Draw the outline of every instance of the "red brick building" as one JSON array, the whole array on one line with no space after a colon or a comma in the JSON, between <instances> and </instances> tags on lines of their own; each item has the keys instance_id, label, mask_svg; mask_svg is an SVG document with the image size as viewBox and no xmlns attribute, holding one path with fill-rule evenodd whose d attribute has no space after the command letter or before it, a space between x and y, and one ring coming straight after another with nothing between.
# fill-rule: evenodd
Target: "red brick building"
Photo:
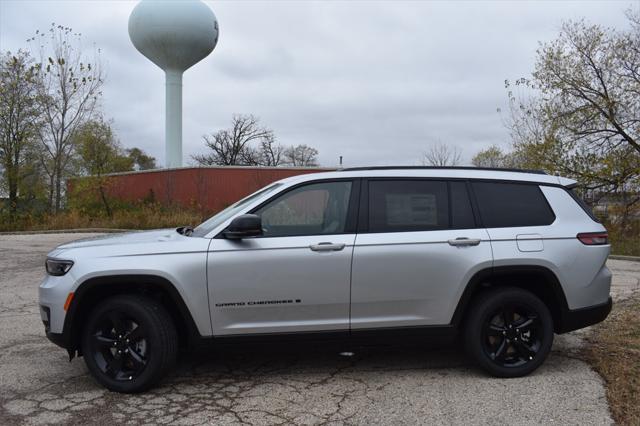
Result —
<instances>
[{"instance_id":1,"label":"red brick building","mask_svg":"<svg viewBox=\"0 0 640 426\"><path fill-rule=\"evenodd\" d=\"M268 184L277 180L301 174L329 171L334 169L311 168L263 167L225 166L215 167L191 167L171 169L162 169L114 174L109 176L108 195L114 198L126 201L154 200L163 204L176 204L186 207L197 208L204 212L217 212L247 195Z\"/></svg>"}]
</instances>

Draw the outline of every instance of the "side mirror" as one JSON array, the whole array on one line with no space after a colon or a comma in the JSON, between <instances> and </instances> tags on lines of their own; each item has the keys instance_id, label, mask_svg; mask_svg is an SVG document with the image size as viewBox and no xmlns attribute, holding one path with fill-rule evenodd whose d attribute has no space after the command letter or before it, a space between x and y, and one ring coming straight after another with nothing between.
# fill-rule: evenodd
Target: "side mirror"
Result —
<instances>
[{"instance_id":1,"label":"side mirror","mask_svg":"<svg viewBox=\"0 0 640 426\"><path fill-rule=\"evenodd\" d=\"M248 237L255 237L263 234L262 225L260 216L252 214L245 214L234 218L223 234L226 239L240 239Z\"/></svg>"}]
</instances>

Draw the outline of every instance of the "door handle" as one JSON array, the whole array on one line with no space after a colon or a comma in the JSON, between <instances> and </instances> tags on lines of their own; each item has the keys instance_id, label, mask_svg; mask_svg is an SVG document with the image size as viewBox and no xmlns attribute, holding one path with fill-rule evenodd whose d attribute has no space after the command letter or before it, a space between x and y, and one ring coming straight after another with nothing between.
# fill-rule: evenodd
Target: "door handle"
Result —
<instances>
[{"instance_id":1,"label":"door handle","mask_svg":"<svg viewBox=\"0 0 640 426\"><path fill-rule=\"evenodd\" d=\"M329 242L321 242L321 243L310 245L309 248L313 251L339 251L343 249L344 249L345 245L344 243L336 243L336 244Z\"/></svg>"},{"instance_id":2,"label":"door handle","mask_svg":"<svg viewBox=\"0 0 640 426\"><path fill-rule=\"evenodd\" d=\"M454 246L476 246L480 244L481 240L482 239L472 239L465 237L458 237L460 238L453 239L449 239L448 241L449 245Z\"/></svg>"}]
</instances>

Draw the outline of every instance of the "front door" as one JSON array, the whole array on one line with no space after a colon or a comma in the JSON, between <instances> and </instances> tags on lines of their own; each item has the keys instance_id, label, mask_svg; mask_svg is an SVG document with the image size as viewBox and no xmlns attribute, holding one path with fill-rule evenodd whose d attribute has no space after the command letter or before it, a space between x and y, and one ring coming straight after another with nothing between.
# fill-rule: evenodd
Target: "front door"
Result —
<instances>
[{"instance_id":1,"label":"front door","mask_svg":"<svg viewBox=\"0 0 640 426\"><path fill-rule=\"evenodd\" d=\"M349 327L350 270L355 234L355 214L351 211L357 201L357 182L350 180L308 182L279 194L252 212L261 216L264 232L262 237L244 239L239 241L216 238L211 243L208 258L208 280L210 305L214 335L305 332L322 330L347 331Z\"/></svg>"}]
</instances>

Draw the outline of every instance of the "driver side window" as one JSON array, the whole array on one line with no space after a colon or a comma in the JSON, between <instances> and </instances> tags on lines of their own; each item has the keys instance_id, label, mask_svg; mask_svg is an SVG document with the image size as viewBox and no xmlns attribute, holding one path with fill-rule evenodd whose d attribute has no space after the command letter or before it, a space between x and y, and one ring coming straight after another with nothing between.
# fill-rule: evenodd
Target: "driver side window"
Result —
<instances>
[{"instance_id":1,"label":"driver side window","mask_svg":"<svg viewBox=\"0 0 640 426\"><path fill-rule=\"evenodd\" d=\"M348 181L340 181L338 182L324 182L306 185L290 191L278 197L256 211L255 214L261 216L264 233L263 237L274 237L312 235L337 234L344 233L346 225L352 183Z\"/></svg>"}]
</instances>

